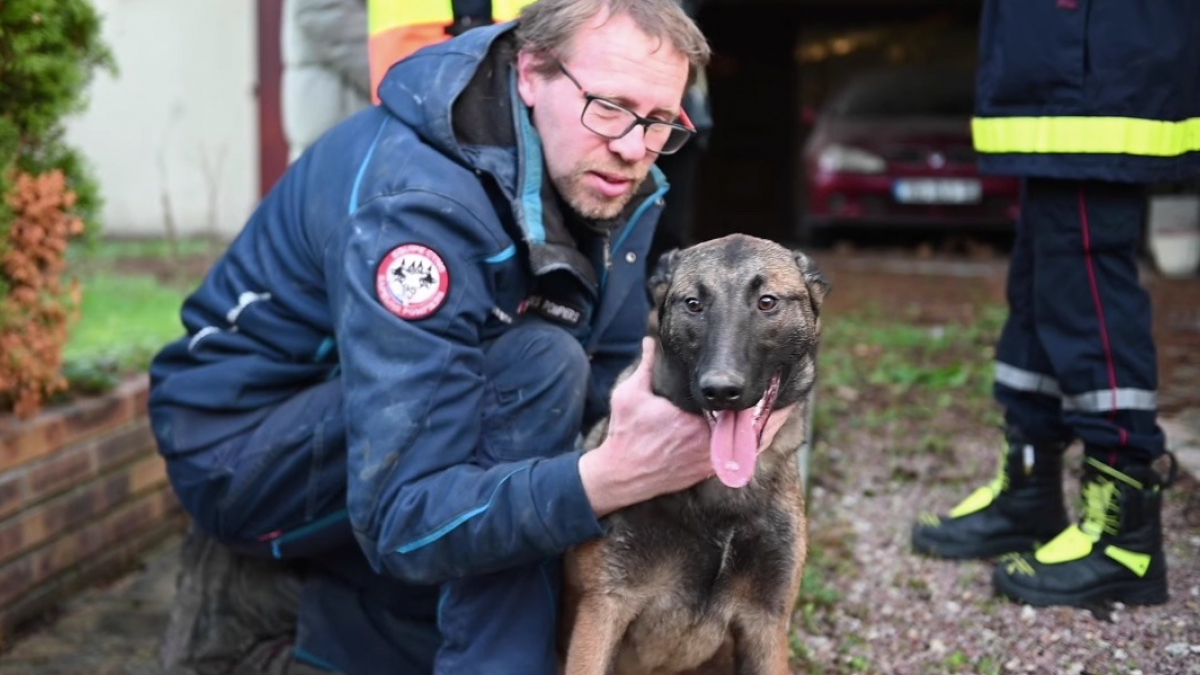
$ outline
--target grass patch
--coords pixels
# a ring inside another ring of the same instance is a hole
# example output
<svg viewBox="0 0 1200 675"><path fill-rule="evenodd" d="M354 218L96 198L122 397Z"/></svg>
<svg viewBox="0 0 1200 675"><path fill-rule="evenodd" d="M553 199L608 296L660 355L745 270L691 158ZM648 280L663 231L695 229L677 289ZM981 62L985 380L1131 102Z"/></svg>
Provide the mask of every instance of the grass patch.
<svg viewBox="0 0 1200 675"><path fill-rule="evenodd" d="M982 303L971 320L927 325L917 323L911 316L897 315L876 306L841 315L823 327L814 426L816 433L838 429L849 417L860 428L904 439L914 452L942 451L938 439L913 437L913 428L937 426L930 421L948 413L976 423L998 423L991 396L993 373L993 345L1007 314L1003 303Z"/></svg>
<svg viewBox="0 0 1200 675"><path fill-rule="evenodd" d="M146 370L152 357L167 343L184 334L179 314L184 299L198 283L209 262L219 254L223 245L210 239L188 239L172 243L162 239L102 240L74 243L68 250L69 273L79 281L82 291L79 319L70 326L68 341L63 350L63 372L70 386L63 398L78 394L95 394L109 390L124 378Z"/></svg>
<svg viewBox="0 0 1200 675"><path fill-rule="evenodd" d="M822 335L821 375L827 387L874 385L902 393L918 387L935 392L950 390L958 391L967 386L986 393L991 381L992 347L1002 325L1006 310L1002 304L981 306L978 317L974 321L923 326L912 324L874 309L840 316L826 325Z"/></svg>
<svg viewBox="0 0 1200 675"><path fill-rule="evenodd" d="M803 672L816 673L826 673L824 665L817 661L806 645L799 629L810 635L826 634L832 629L829 618L843 598L832 580L855 577L859 574L852 555L855 538L848 523L839 523L830 528L821 530L809 529L807 559L803 570L800 588L794 603L792 620L793 628L789 638L791 663L802 668Z"/></svg>
<svg viewBox="0 0 1200 675"><path fill-rule="evenodd" d="M81 280L83 295L79 320L71 327L68 341L64 349L64 373L74 390L94 393L110 388L123 376L145 370L154 354L165 344L183 334L178 312L186 293L178 288L161 284L155 277L120 275L103 272L89 275Z"/></svg>
<svg viewBox="0 0 1200 675"><path fill-rule="evenodd" d="M183 239L173 242L161 238L139 239L110 239L82 240L74 242L69 246L66 256L68 263L75 264L85 263L98 264L106 262L117 262L129 259L143 259L152 258L169 259L183 257L211 257L222 250L226 245L211 238L193 238Z"/></svg>

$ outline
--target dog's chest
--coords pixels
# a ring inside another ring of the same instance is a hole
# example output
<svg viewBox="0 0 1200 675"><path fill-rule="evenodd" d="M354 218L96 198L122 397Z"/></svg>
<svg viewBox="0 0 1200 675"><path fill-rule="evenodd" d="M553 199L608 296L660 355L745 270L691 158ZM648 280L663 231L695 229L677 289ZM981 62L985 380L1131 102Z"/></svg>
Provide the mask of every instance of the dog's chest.
<svg viewBox="0 0 1200 675"><path fill-rule="evenodd" d="M611 519L603 557L609 592L619 594L635 615L622 640L619 672L671 672L699 666L710 658L726 639L731 623L739 616L787 615L788 601L783 596L796 561L796 529L785 511L762 507L739 512L705 510L682 495L675 499L662 498L622 512L620 517Z"/></svg>
<svg viewBox="0 0 1200 675"><path fill-rule="evenodd" d="M751 603L755 604L777 596L772 590L785 586L795 559L795 528L787 513L765 505L749 513L712 510L681 495L675 502L659 500L625 512L611 522L607 560L611 578L638 594L645 593L673 611L685 611L698 620L709 614L725 614Z"/></svg>

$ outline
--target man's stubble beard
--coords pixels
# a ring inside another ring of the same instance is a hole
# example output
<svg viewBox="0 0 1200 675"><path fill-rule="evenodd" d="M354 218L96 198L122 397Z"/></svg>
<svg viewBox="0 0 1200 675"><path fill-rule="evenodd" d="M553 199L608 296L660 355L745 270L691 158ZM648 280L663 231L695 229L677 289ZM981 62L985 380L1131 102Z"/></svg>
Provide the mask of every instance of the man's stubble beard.
<svg viewBox="0 0 1200 675"><path fill-rule="evenodd" d="M585 178L591 168L574 170L565 180L552 176L552 183L569 207L580 216L588 220L604 222L615 220L623 211L648 177L649 172L641 176L624 195L615 199L607 199L598 195L585 184Z"/></svg>

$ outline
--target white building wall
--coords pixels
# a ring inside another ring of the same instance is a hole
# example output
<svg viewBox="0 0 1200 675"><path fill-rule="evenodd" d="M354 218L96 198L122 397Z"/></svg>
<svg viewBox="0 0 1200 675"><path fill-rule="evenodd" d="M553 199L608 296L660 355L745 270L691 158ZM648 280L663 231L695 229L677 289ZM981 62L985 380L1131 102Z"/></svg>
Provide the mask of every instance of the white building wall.
<svg viewBox="0 0 1200 675"><path fill-rule="evenodd" d="M93 0L103 18L103 35L117 62L118 74L98 73L90 88L88 109L68 122L68 141L87 155L102 191L104 235L120 236L160 236L170 221L181 235L215 235L228 239L239 230L257 202L259 158L255 85L257 60L255 3L251 0Z"/></svg>

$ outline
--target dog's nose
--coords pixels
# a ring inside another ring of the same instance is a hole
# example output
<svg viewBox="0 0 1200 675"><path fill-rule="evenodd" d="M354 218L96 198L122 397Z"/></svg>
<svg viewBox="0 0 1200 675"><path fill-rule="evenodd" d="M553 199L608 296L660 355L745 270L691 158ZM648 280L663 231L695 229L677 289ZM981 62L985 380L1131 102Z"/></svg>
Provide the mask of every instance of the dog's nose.
<svg viewBox="0 0 1200 675"><path fill-rule="evenodd" d="M744 380L738 375L728 372L718 372L704 374L699 381L701 392L710 407L718 409L729 407L738 403L742 396L744 387Z"/></svg>

